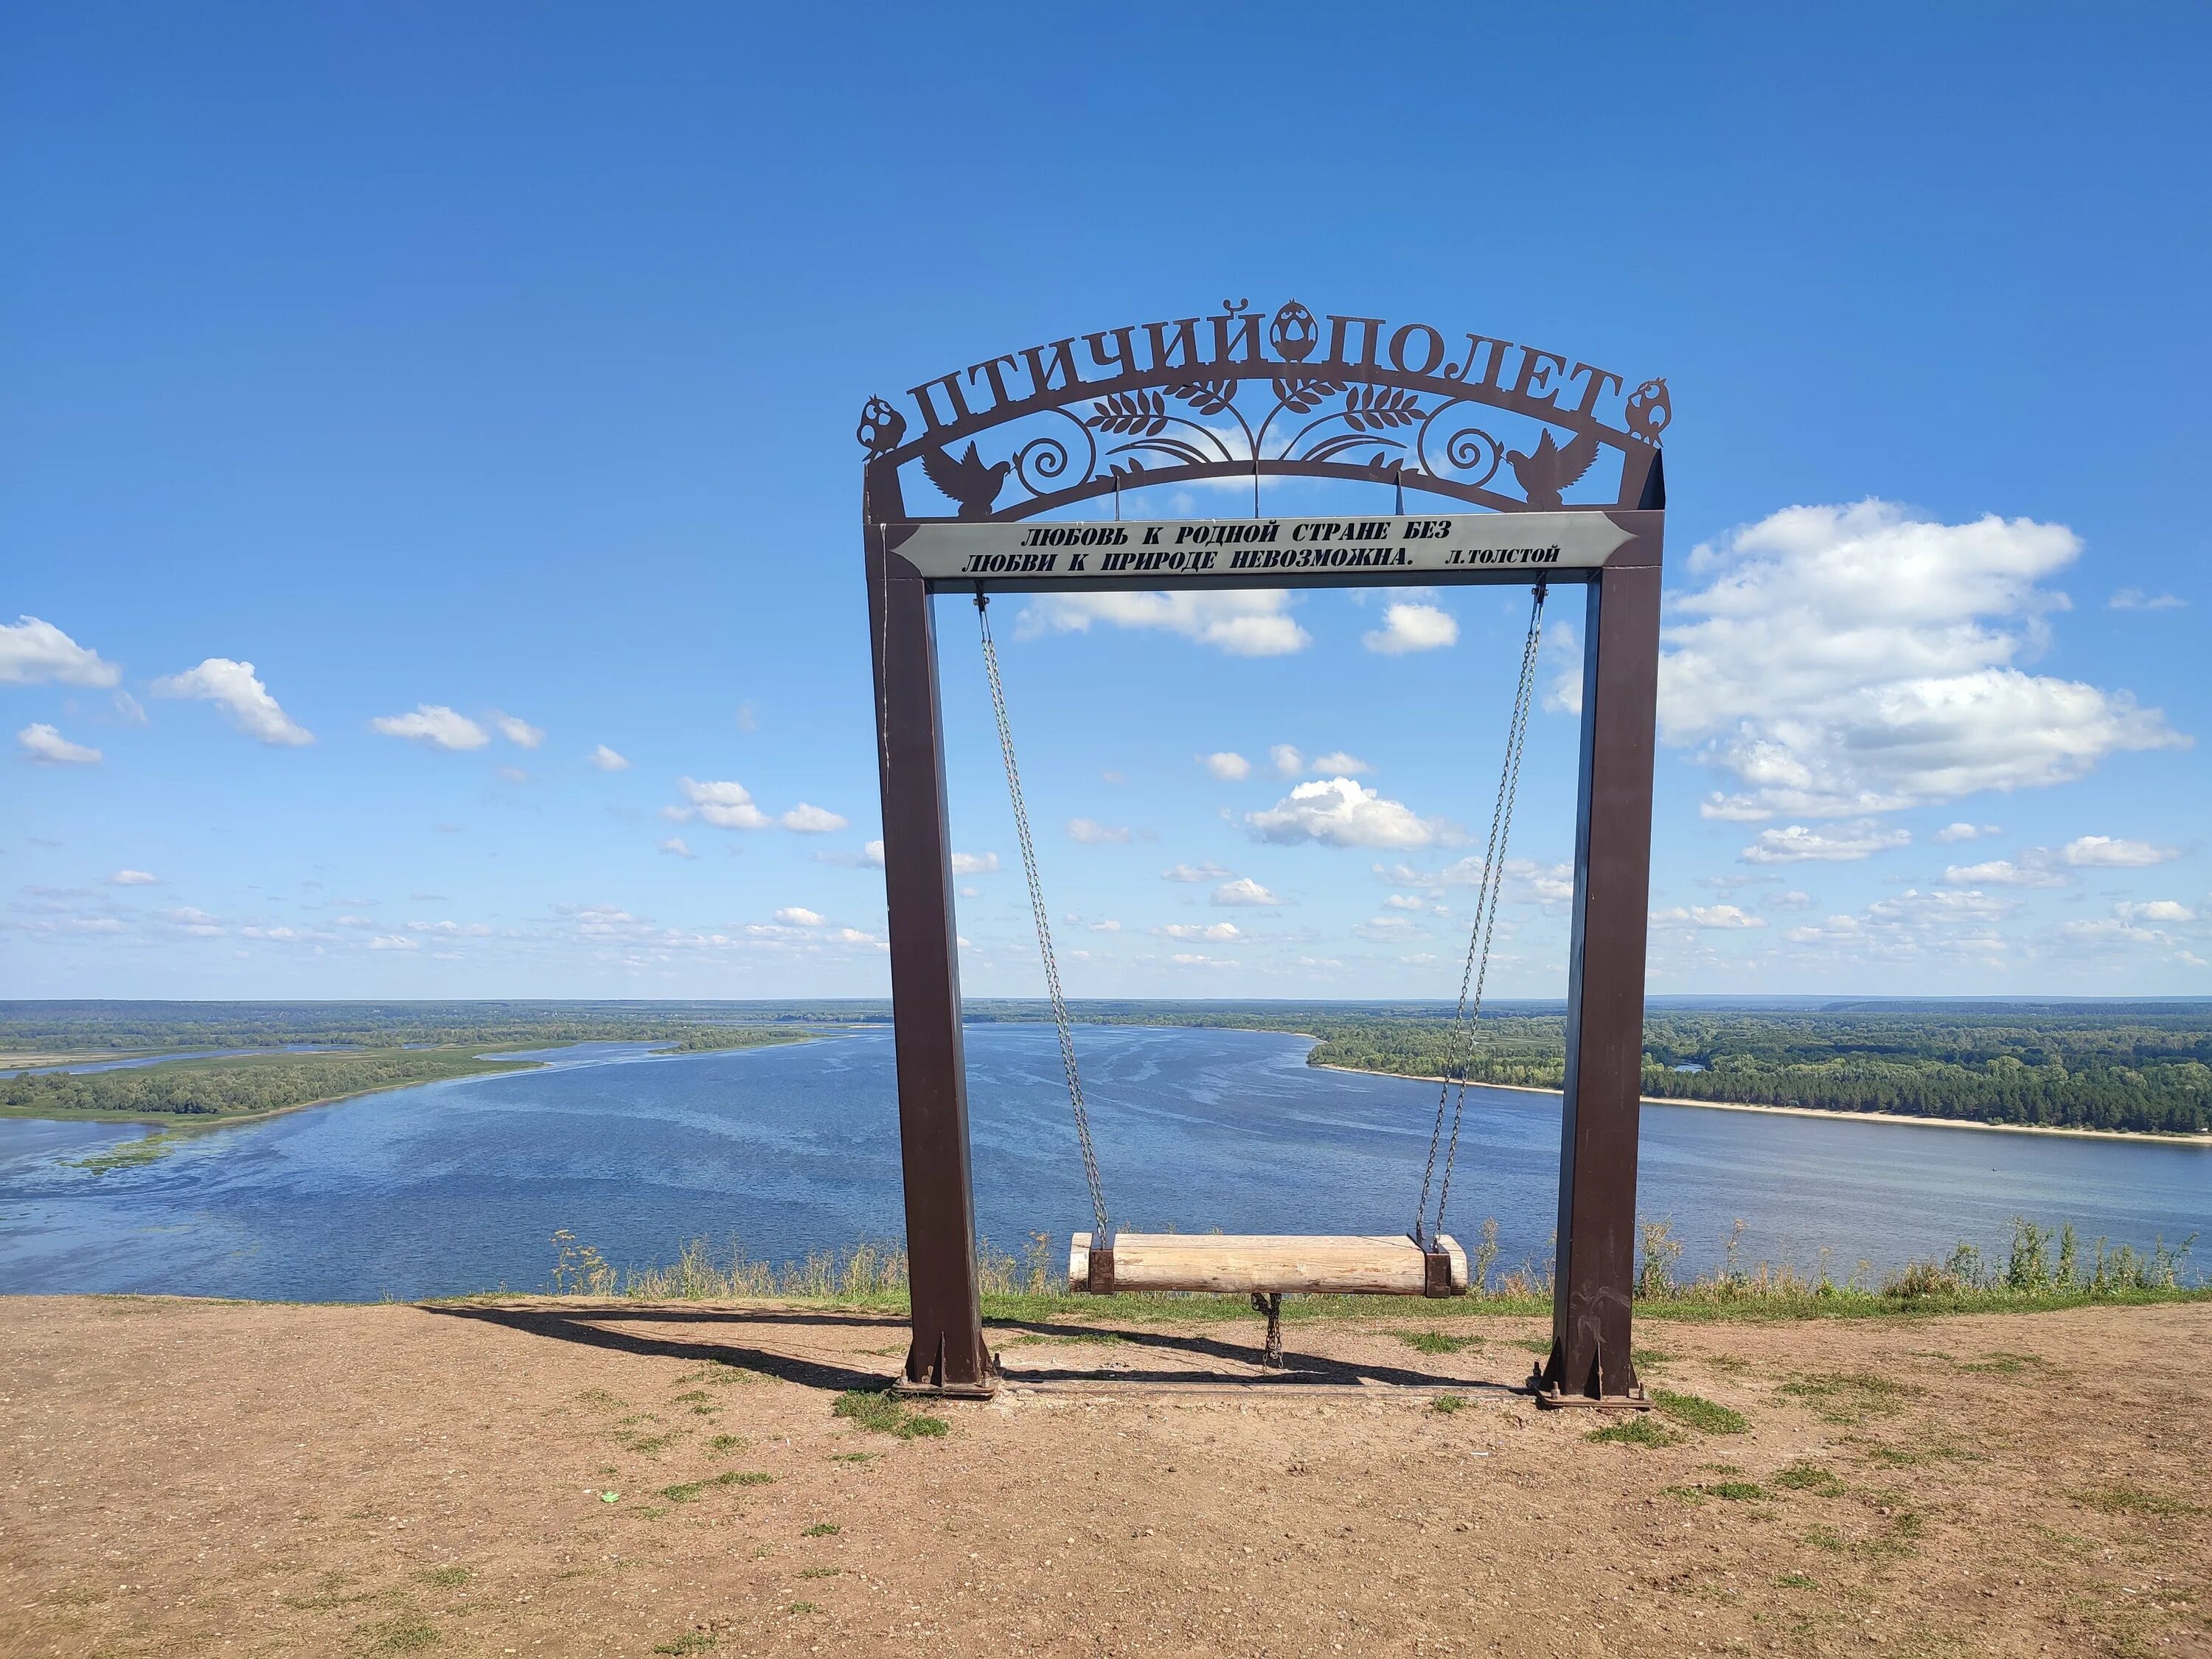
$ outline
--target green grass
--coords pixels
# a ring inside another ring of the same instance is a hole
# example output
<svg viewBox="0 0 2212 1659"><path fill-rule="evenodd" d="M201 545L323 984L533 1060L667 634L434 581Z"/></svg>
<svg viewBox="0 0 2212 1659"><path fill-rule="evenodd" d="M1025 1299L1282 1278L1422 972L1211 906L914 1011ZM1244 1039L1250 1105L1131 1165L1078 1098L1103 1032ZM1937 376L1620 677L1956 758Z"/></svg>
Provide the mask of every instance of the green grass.
<svg viewBox="0 0 2212 1659"><path fill-rule="evenodd" d="M787 1612L795 1615L813 1613L822 1610L816 1602L800 1600L789 1602L787 1607Z"/></svg>
<svg viewBox="0 0 2212 1659"><path fill-rule="evenodd" d="M1808 1462L1801 1461L1786 1467L1772 1478L1777 1486L1790 1490L1808 1492L1818 1496L1829 1497L1840 1496L1845 1490L1844 1483L1830 1470Z"/></svg>
<svg viewBox="0 0 2212 1659"><path fill-rule="evenodd" d="M1680 1437L1671 1433L1647 1413L1638 1413L1608 1425L1586 1432L1583 1439L1593 1443L1627 1444L1647 1447L1661 1447L1674 1443Z"/></svg>
<svg viewBox="0 0 2212 1659"><path fill-rule="evenodd" d="M1686 1486L1672 1486L1662 1489L1662 1492L1693 1504L1710 1498L1729 1502L1759 1502L1768 1498L1772 1495L1758 1484L1740 1480L1725 1480Z"/></svg>
<svg viewBox="0 0 2212 1659"><path fill-rule="evenodd" d="M1908 1401L1923 1393L1917 1387L1868 1373L1804 1373L1781 1385L1778 1392L1802 1401L1820 1421L1840 1425L1858 1425L1872 1416L1894 1414Z"/></svg>
<svg viewBox="0 0 2212 1659"><path fill-rule="evenodd" d="M761 1486L772 1483L775 1477L769 1473L754 1471L729 1471L718 1475L663 1488L656 1494L676 1504L693 1502L708 1488Z"/></svg>
<svg viewBox="0 0 2212 1659"><path fill-rule="evenodd" d="M441 1638L436 1628L413 1614L401 1614L373 1625L362 1626L354 1633L357 1651L368 1655L383 1655L424 1651L441 1644Z"/></svg>
<svg viewBox="0 0 2212 1659"><path fill-rule="evenodd" d="M1406 1345L1424 1354L1440 1355L1457 1352L1482 1345L1482 1337L1468 1334L1452 1334L1431 1329L1413 1333L1398 1333L1398 1339Z"/></svg>
<svg viewBox="0 0 2212 1659"><path fill-rule="evenodd" d="M1808 1575L1794 1571L1777 1576L1771 1581L1775 1587L1788 1589L1810 1589L1816 1588L1815 1581Z"/></svg>
<svg viewBox="0 0 2212 1659"><path fill-rule="evenodd" d="M1470 1403L1466 1398L1456 1395L1444 1394L1434 1397L1430 1402L1429 1408L1431 1412L1442 1414L1452 1414L1467 1408Z"/></svg>
<svg viewBox="0 0 2212 1659"><path fill-rule="evenodd" d="M708 1450L716 1455L726 1455L746 1449L750 1443L745 1437L732 1434L723 1433L714 1436L708 1443Z"/></svg>
<svg viewBox="0 0 2212 1659"><path fill-rule="evenodd" d="M2068 1493L2075 1502L2108 1515L2137 1514L2160 1516L2185 1516L2203 1513L2203 1507L2183 1500L2150 1492L2124 1483L2114 1484Z"/></svg>
<svg viewBox="0 0 2212 1659"><path fill-rule="evenodd" d="M833 1414L869 1431L884 1433L907 1439L945 1437L950 1425L942 1419L910 1413L892 1393L853 1390L840 1395L833 1404Z"/></svg>
<svg viewBox="0 0 2212 1659"><path fill-rule="evenodd" d="M1707 1434L1720 1435L1740 1434L1747 1431L1747 1420L1737 1412L1698 1395L1662 1389L1654 1389L1650 1395L1657 1410L1671 1419Z"/></svg>
<svg viewBox="0 0 2212 1659"><path fill-rule="evenodd" d="M416 1576L424 1583L435 1588L447 1589L459 1588L469 1583L473 1575L471 1569L459 1565L449 1565L421 1571Z"/></svg>
<svg viewBox="0 0 2212 1659"><path fill-rule="evenodd" d="M800 1536L811 1538L839 1535L842 1528L837 1524L827 1522L817 1522L802 1530Z"/></svg>
<svg viewBox="0 0 2212 1659"><path fill-rule="evenodd" d="M1824 1526L1817 1526L1808 1529L1804 1535L1804 1541L1812 1547L1832 1553L1842 1553L1845 1547L1844 1540L1833 1528Z"/></svg>
<svg viewBox="0 0 2212 1659"><path fill-rule="evenodd" d="M689 1632L672 1640L655 1645L651 1651L656 1655L684 1656L704 1652L717 1646L717 1638L703 1632Z"/></svg>

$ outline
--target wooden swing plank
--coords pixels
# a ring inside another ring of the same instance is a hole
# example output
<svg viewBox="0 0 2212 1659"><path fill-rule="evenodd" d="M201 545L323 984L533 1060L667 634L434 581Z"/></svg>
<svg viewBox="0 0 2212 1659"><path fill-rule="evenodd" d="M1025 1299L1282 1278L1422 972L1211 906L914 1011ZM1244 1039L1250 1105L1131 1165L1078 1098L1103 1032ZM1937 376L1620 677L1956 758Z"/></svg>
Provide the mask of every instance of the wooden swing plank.
<svg viewBox="0 0 2212 1659"><path fill-rule="evenodd" d="M1427 1293L1426 1258L1407 1236L1345 1236L1145 1234L1121 1232L1113 1239L1112 1285L1116 1292L1176 1291L1353 1294L1421 1296ZM1080 1293L1091 1289L1091 1234L1073 1235L1069 1263L1069 1290ZM1458 1243L1445 1235L1437 1241L1449 1256L1451 1291L1463 1294L1469 1285L1467 1257Z"/></svg>

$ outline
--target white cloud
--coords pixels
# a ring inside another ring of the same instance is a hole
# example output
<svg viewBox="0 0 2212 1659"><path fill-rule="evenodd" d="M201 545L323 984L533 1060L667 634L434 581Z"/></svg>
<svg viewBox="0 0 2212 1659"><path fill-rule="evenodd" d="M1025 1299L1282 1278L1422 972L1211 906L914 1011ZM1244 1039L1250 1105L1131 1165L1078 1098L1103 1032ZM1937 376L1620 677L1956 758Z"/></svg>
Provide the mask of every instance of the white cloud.
<svg viewBox="0 0 2212 1659"><path fill-rule="evenodd" d="M1850 507L1793 507L1692 553L1688 568L1711 585L1674 601L1661 672L1660 724L1668 743L1695 746L1703 763L1735 774L1743 791L1722 803L1742 811L1844 817L2072 780L2117 750L2187 746L2157 710L2137 708L2130 694L2026 672L2017 665L2046 642L2048 613L2065 607L2064 597L2037 586L2076 557L2081 543L2066 526L1989 517L1957 526L1911 520L1893 505L1870 501Z"/></svg>
<svg viewBox="0 0 2212 1659"><path fill-rule="evenodd" d="M1382 902L1386 908L1405 912L1420 913L1427 911L1431 908L1429 901L1413 896L1393 893L1385 896Z"/></svg>
<svg viewBox="0 0 2212 1659"><path fill-rule="evenodd" d="M1966 822L1955 822L1934 833L1932 839L1936 842L1948 844L1967 842L1999 834L1999 827L1995 825L1978 825Z"/></svg>
<svg viewBox="0 0 2212 1659"><path fill-rule="evenodd" d="M1090 818L1079 817L1069 821L1066 831L1071 840L1084 845L1126 844L1132 839L1132 833L1128 828L1109 826Z"/></svg>
<svg viewBox="0 0 2212 1659"><path fill-rule="evenodd" d="M191 669L154 681L150 689L158 696L210 701L220 706L238 727L267 745L297 746L313 743L313 735L289 718L257 676L252 663L211 657Z"/></svg>
<svg viewBox="0 0 2212 1659"><path fill-rule="evenodd" d="M1101 933L1114 933L1121 932L1122 925L1118 920L1106 919L1088 925L1090 931Z"/></svg>
<svg viewBox="0 0 2212 1659"><path fill-rule="evenodd" d="M1211 904L1218 907L1279 908L1281 902L1273 892L1253 878L1239 878L1218 885L1211 896Z"/></svg>
<svg viewBox="0 0 2212 1659"><path fill-rule="evenodd" d="M1162 872L1162 879L1172 882L1198 884L1225 878L1231 873L1228 869L1209 860L1197 865L1180 862Z"/></svg>
<svg viewBox="0 0 2212 1659"><path fill-rule="evenodd" d="M90 687L114 686L119 677L118 668L76 642L59 629L36 617L23 615L15 625L0 625L0 683L22 684L55 683Z"/></svg>
<svg viewBox="0 0 2212 1659"><path fill-rule="evenodd" d="M688 802L687 805L663 807L663 816L677 821L686 821L696 817L716 827L737 830L759 830L770 827L773 821L754 804L748 790L735 781L700 781L685 775L677 781Z"/></svg>
<svg viewBox="0 0 2212 1659"><path fill-rule="evenodd" d="M665 854L669 854L688 859L695 858L696 854L681 837L668 837L659 843L659 851Z"/></svg>
<svg viewBox="0 0 2212 1659"><path fill-rule="evenodd" d="M1455 618L1437 606L1425 604L1398 602L1386 607L1383 627L1362 635L1362 642L1369 651L1394 655L1441 648L1456 644L1460 632Z"/></svg>
<svg viewBox="0 0 2212 1659"><path fill-rule="evenodd" d="M1304 768L1304 761L1300 750L1291 744L1280 744L1272 746L1269 751L1270 760L1278 774L1285 777L1296 776Z"/></svg>
<svg viewBox="0 0 2212 1659"><path fill-rule="evenodd" d="M817 927L823 925L826 919L818 913L805 908L794 906L780 908L774 913L774 921L787 926L803 927Z"/></svg>
<svg viewBox="0 0 2212 1659"><path fill-rule="evenodd" d="M420 949L419 942L400 935L380 935L368 940L368 948L373 951L416 951Z"/></svg>
<svg viewBox="0 0 2212 1659"><path fill-rule="evenodd" d="M68 740L51 724L33 723L18 731L19 759L42 764L87 765L99 763L102 757L101 750Z"/></svg>
<svg viewBox="0 0 2212 1659"><path fill-rule="evenodd" d="M1811 860L1851 861L1865 859L1878 852L1910 843L1911 835L1904 830L1887 830L1864 820L1837 826L1831 831L1817 831L1800 823L1761 831L1753 845L1744 848L1741 855L1746 861L1759 864L1783 864Z"/></svg>
<svg viewBox="0 0 2212 1659"><path fill-rule="evenodd" d="M530 775L524 769L510 765L502 765L495 769L496 775L505 781L518 784L528 782Z"/></svg>
<svg viewBox="0 0 2212 1659"><path fill-rule="evenodd" d="M2120 902L2114 906L2115 914L2124 920L2142 923L2187 923L2197 920L2197 913L2178 901L2167 899L2138 902Z"/></svg>
<svg viewBox="0 0 2212 1659"><path fill-rule="evenodd" d="M1301 783L1272 809L1247 815L1246 821L1256 839L1283 843L1312 841L1339 846L1411 848L1430 845L1444 836L1444 826L1437 820L1422 818L1403 803L1388 799L1346 777Z"/></svg>
<svg viewBox="0 0 2212 1659"><path fill-rule="evenodd" d="M800 834L817 834L830 833L845 829L849 822L843 817L830 811L801 802L781 815L778 820L786 830Z"/></svg>
<svg viewBox="0 0 2212 1659"><path fill-rule="evenodd" d="M2154 611L2182 608L2187 601L2172 593L2148 594L2142 589L2128 587L2116 591L2108 600L2108 608L2124 611Z"/></svg>
<svg viewBox="0 0 2212 1659"><path fill-rule="evenodd" d="M2060 888L2069 884L2068 878L2063 874L2033 863L2018 864L2008 860L1996 860L1972 865L1946 866L1945 881L1959 885L2018 887L2022 888Z"/></svg>
<svg viewBox="0 0 2212 1659"><path fill-rule="evenodd" d="M1221 781L1240 781L1249 776L1251 769L1250 763L1244 757L1232 751L1218 751L1202 757L1206 769L1212 776Z"/></svg>
<svg viewBox="0 0 2212 1659"><path fill-rule="evenodd" d="M589 763L597 769L611 773L628 769L631 763L628 758L603 744L596 746L588 757Z"/></svg>
<svg viewBox="0 0 2212 1659"><path fill-rule="evenodd" d="M119 886L158 884L158 878L148 872L127 868L117 871L107 878L110 884Z"/></svg>
<svg viewBox="0 0 2212 1659"><path fill-rule="evenodd" d="M471 750L483 747L491 740L484 728L474 720L446 706L421 704L410 714L372 718L371 727L382 734L423 743L449 751Z"/></svg>
<svg viewBox="0 0 2212 1659"><path fill-rule="evenodd" d="M1226 921L1210 925L1186 924L1171 924L1156 927L1151 931L1158 935L1184 942L1237 942L1245 937L1235 924Z"/></svg>
<svg viewBox="0 0 2212 1659"><path fill-rule="evenodd" d="M541 745L545 735L544 731L518 717L495 710L491 716L492 721L502 736L517 745L533 750Z"/></svg>
<svg viewBox="0 0 2212 1659"><path fill-rule="evenodd" d="M2096 836L2084 836L2067 843L2059 854L2067 865L2081 867L2129 868L2147 866L2171 861L2182 855L2178 848L2155 846L2143 842Z"/></svg>
<svg viewBox="0 0 2212 1659"><path fill-rule="evenodd" d="M1016 635L1025 640L1047 631L1087 632L1095 620L1125 628L1163 629L1239 656L1262 657L1296 653L1310 642L1310 637L1289 614L1291 595L1284 590L1184 591L1170 593L1114 592L1042 595L1022 612Z"/></svg>
<svg viewBox="0 0 2212 1659"><path fill-rule="evenodd" d="M1333 775L1363 775L1373 769L1367 763L1343 750L1337 750L1316 757L1313 763L1314 770Z"/></svg>
<svg viewBox="0 0 2212 1659"><path fill-rule="evenodd" d="M159 913L161 918L181 931L196 937L220 937L225 931L211 915L194 907L186 906L166 909Z"/></svg>
<svg viewBox="0 0 2212 1659"><path fill-rule="evenodd" d="M1751 915L1735 905L1724 903L1712 906L1696 906L1651 911L1649 920L1653 927L1683 927L1710 930L1741 930L1763 928L1768 925L1765 918Z"/></svg>
<svg viewBox="0 0 2212 1659"><path fill-rule="evenodd" d="M998 856L995 853L976 854L964 853L955 850L951 855L951 866L955 875L969 875L997 872L1000 867ZM875 852L874 862L881 862L881 842L868 843Z"/></svg>
<svg viewBox="0 0 2212 1659"><path fill-rule="evenodd" d="M1404 915L1377 915L1353 927L1352 931L1357 936L1375 942L1401 942L1410 939L1427 937L1426 931Z"/></svg>
<svg viewBox="0 0 2212 1659"><path fill-rule="evenodd" d="M860 856L862 863L879 868L884 865L884 843L880 838L865 842ZM994 866L996 855L993 855ZM956 860L961 855L955 854Z"/></svg>

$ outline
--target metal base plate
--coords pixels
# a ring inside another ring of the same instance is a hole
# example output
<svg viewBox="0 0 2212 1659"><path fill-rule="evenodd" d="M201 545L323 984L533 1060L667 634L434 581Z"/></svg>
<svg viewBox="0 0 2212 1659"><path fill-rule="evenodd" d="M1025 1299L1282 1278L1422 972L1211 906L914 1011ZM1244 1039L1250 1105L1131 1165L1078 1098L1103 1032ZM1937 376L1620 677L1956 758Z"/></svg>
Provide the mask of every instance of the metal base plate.
<svg viewBox="0 0 2212 1659"><path fill-rule="evenodd" d="M1654 1402L1640 1388L1627 1395L1595 1397L1559 1391L1546 1384L1540 1371L1532 1375L1525 1387L1540 1409L1589 1409L1640 1412L1652 1410Z"/></svg>
<svg viewBox="0 0 2212 1659"><path fill-rule="evenodd" d="M941 1386L927 1382L914 1382L902 1377L891 1385L890 1393L902 1398L988 1401L994 1397L1000 1386L997 1382L973 1384Z"/></svg>

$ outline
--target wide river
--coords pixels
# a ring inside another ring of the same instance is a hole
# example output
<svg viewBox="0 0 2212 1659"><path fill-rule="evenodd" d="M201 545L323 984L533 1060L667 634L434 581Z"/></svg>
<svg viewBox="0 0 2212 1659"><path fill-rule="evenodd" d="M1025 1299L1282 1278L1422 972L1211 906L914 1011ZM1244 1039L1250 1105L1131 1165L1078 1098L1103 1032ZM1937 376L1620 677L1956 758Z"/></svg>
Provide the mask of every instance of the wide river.
<svg viewBox="0 0 2212 1659"><path fill-rule="evenodd" d="M554 1231L567 1229L620 1265L667 1261L694 1237L775 1260L903 1232L890 1035L867 1031L804 1045L697 1056L652 1057L633 1045L586 1045L532 1073L422 1085L221 1129L145 1166L94 1173L72 1162L143 1130L94 1124L0 1120L0 1291L165 1292L261 1298L354 1300L548 1287ZM1996 1251L2014 1214L2142 1247L2212 1228L2212 1148L1649 1105L1644 1110L1639 1209L1671 1222L1692 1268L1714 1266L1736 1220L1745 1224L1740 1255L1870 1274L1967 1240ZM1107 1196L1121 1225L1238 1231L1402 1231L1411 1221L1437 1093L1434 1085L1308 1068L1299 1037L1212 1030L1096 1027L1078 1033ZM1052 1029L988 1024L968 1030L976 1206L981 1231L1003 1248L1091 1224ZM1502 1268L1547 1257L1553 1224L1560 1112L1555 1096L1472 1090L1449 1229L1471 1241L1486 1216L1500 1224Z"/></svg>

